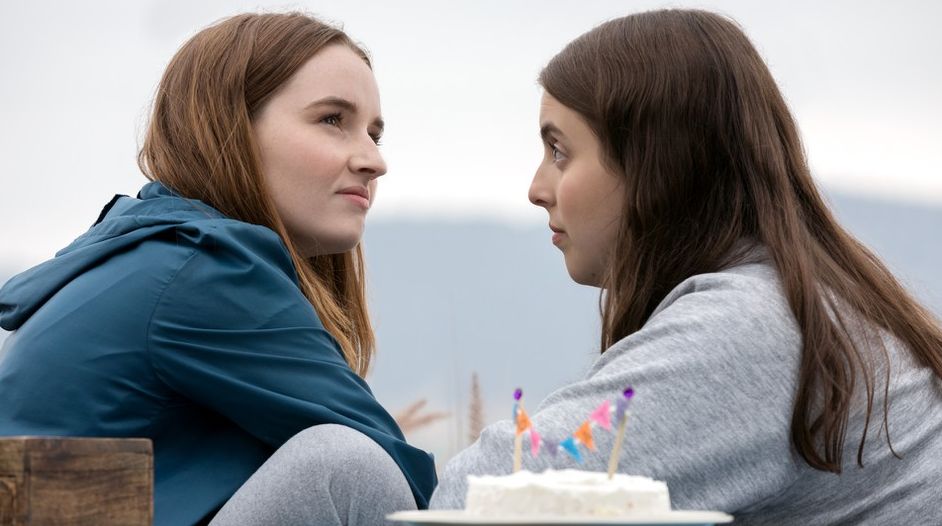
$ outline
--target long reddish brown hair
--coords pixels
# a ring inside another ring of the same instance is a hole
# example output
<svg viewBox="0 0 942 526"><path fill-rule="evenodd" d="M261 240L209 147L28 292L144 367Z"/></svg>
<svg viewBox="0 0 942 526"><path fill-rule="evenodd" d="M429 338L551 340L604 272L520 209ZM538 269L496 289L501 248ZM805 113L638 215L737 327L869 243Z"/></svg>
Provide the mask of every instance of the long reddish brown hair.
<svg viewBox="0 0 942 526"><path fill-rule="evenodd" d="M147 133L137 161L147 178L158 181L182 196L203 201L229 217L271 228L282 238L293 260L301 289L329 333L337 340L348 364L362 377L367 373L374 349L374 337L366 305L363 256L360 245L345 253L304 258L291 240L264 185L251 121L268 99L309 59L326 45L348 45L370 65L368 54L340 30L301 13L280 14L245 14L231 17L201 31L184 44L170 62L159 85Z"/></svg>
<svg viewBox="0 0 942 526"><path fill-rule="evenodd" d="M942 332L937 321L906 292L876 256L837 224L812 180L795 123L766 65L737 24L719 15L696 10L660 10L611 20L571 42L544 69L539 78L546 92L581 115L602 143L606 162L624 181L626 204L612 261L603 285L601 350L639 329L668 292L689 276L720 270L731 263L740 240L751 239L765 245L779 274L785 295L802 334L802 350L791 427L792 444L811 467L840 473L849 410L861 377L866 391L866 423L856 459L861 463L878 380L873 356L886 358L886 350L872 328L863 337L848 313L896 336L920 362L942 378ZM883 425L887 433L888 362L883 381Z"/></svg>

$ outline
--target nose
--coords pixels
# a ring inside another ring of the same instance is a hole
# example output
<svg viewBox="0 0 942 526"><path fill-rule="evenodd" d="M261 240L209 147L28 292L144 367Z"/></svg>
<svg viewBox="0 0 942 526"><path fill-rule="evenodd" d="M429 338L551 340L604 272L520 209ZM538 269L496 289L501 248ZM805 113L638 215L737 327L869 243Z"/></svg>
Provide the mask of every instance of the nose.
<svg viewBox="0 0 942 526"><path fill-rule="evenodd" d="M552 184L542 165L536 171L532 180L528 193L528 199L534 205L548 209L549 207L553 206L555 202L554 191Z"/></svg>
<svg viewBox="0 0 942 526"><path fill-rule="evenodd" d="M387 166L383 157L377 145L372 138L367 138L357 149L350 158L350 169L355 173L367 176L371 180L375 179L387 173Z"/></svg>

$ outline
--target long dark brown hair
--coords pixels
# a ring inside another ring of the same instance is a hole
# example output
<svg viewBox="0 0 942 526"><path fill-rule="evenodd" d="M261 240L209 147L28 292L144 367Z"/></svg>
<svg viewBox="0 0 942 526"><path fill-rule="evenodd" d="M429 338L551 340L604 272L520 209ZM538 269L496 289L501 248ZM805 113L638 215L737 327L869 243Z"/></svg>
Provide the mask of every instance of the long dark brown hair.
<svg viewBox="0 0 942 526"><path fill-rule="evenodd" d="M138 155L138 165L149 179L159 181L184 197L201 200L230 217L271 228L282 238L292 258L302 291L317 313L328 332L337 340L349 366L361 376L367 374L374 348L374 337L367 310L363 258L360 244L348 252L304 258L291 240L264 185L251 120L270 97L313 55L329 44L349 46L369 65L368 54L343 32L303 13L265 14L245 14L228 18L199 32L181 47L168 65L159 86L144 143Z"/></svg>
<svg viewBox="0 0 942 526"><path fill-rule="evenodd" d="M693 10L659 10L608 21L573 41L549 62L539 79L546 92L581 115L602 143L606 164L624 178L626 203L613 258L603 284L601 351L641 328L659 302L673 288L690 276L719 270L732 263L736 248L746 238L764 245L778 271L787 301L800 329L803 345L791 426L792 445L812 468L839 473L842 468L842 448L855 389L862 376L866 392L866 421L856 460L861 463L878 380L872 350L887 359L886 349L873 329L861 339L860 326L850 316L890 333L907 346L919 363L942 377L942 332L937 321L905 291L877 257L837 224L812 180L795 123L771 74L743 31L731 20L709 12ZM887 426L889 365L885 363L883 424L891 450Z"/></svg>

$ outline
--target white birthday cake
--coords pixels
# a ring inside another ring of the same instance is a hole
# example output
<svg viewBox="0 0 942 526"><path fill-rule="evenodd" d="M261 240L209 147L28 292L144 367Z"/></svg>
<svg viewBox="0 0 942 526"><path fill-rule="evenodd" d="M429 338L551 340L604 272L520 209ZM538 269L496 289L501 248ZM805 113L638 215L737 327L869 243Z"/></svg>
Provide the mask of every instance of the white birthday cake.
<svg viewBox="0 0 942 526"><path fill-rule="evenodd" d="M465 511L470 515L495 517L547 515L556 516L590 516L613 517L644 513L670 512L670 502L667 484L645 477L617 474L610 480L607 473L566 469L562 470L550 470L537 474L522 470L507 476L468 476L468 488Z"/></svg>

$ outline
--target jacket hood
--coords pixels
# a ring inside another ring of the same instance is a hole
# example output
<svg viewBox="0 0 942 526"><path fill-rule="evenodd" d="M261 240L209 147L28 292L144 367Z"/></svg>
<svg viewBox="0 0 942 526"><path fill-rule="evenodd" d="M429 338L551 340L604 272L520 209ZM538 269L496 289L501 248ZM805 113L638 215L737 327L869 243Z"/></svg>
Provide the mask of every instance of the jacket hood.
<svg viewBox="0 0 942 526"><path fill-rule="evenodd" d="M145 185L135 198L117 194L105 207L95 224L84 234L56 254L54 258L11 278L0 290L0 327L9 331L16 330L50 298L74 278L117 253L122 252L163 231L171 230L184 223L196 220L222 218L222 214L200 201L180 197L158 182L152 182Z"/></svg>

